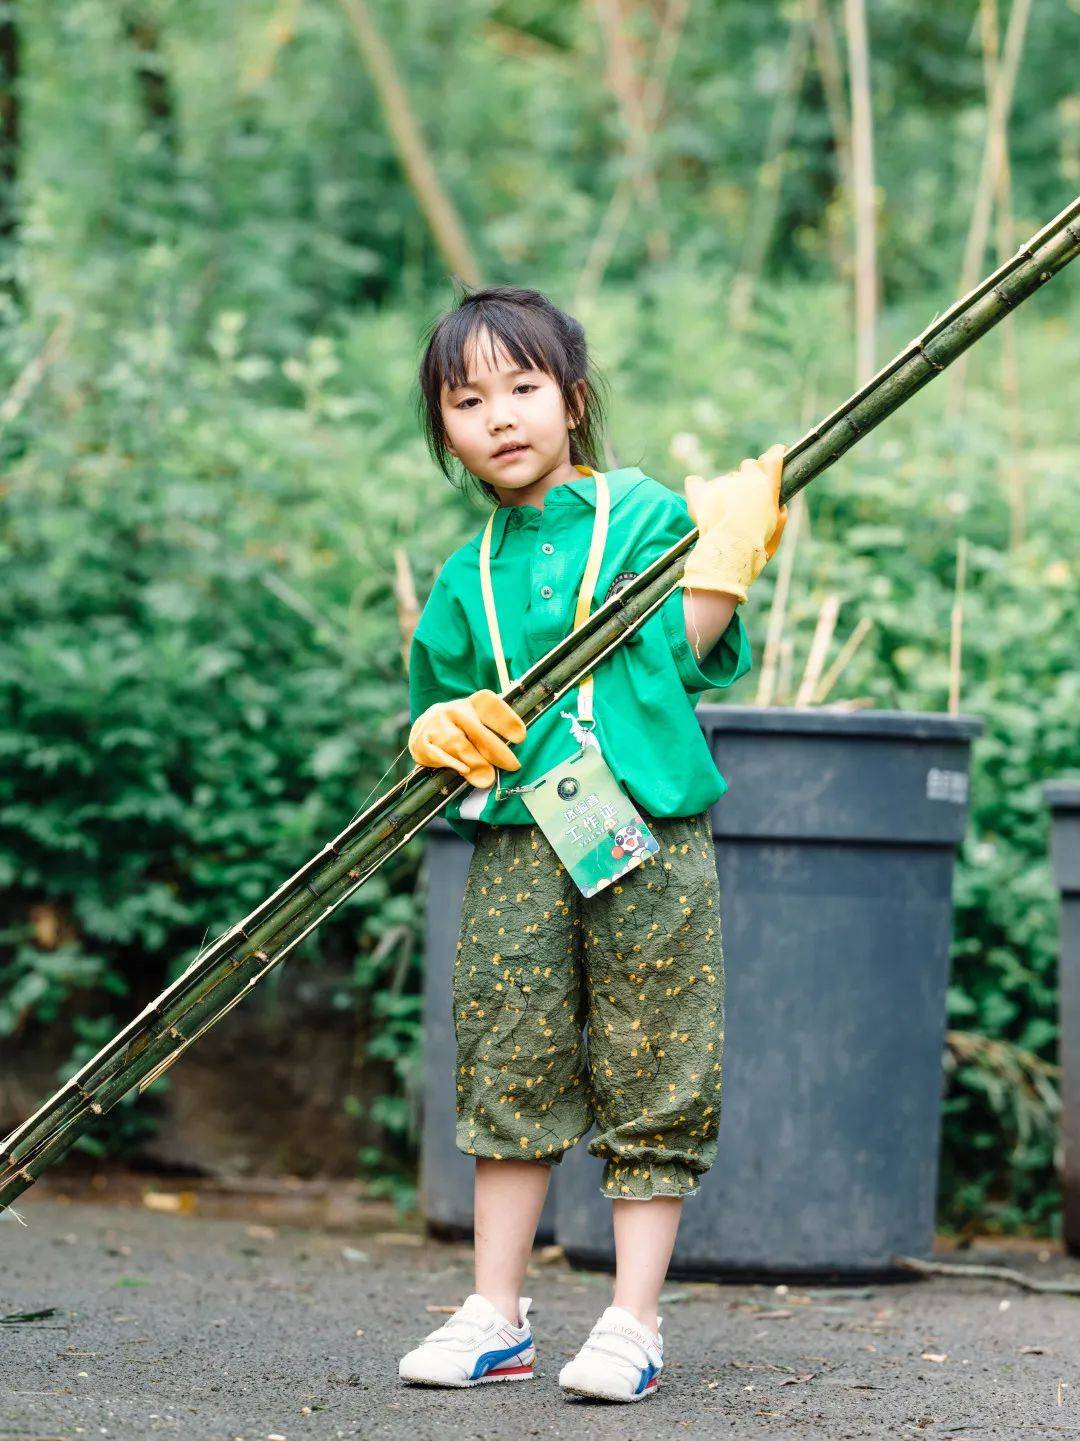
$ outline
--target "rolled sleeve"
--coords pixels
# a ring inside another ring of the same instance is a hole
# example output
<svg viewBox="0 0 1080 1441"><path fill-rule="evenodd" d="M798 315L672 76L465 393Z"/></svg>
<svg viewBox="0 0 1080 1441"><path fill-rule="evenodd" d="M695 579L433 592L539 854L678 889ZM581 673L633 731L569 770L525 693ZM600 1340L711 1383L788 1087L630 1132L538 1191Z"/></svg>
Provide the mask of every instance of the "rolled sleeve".
<svg viewBox="0 0 1080 1441"><path fill-rule="evenodd" d="M738 610L734 612L727 628L712 647L699 661L687 634L683 598L686 590L679 586L661 608L666 636L683 686L688 693L697 694L709 689L727 687L751 669L751 649L749 639Z"/></svg>

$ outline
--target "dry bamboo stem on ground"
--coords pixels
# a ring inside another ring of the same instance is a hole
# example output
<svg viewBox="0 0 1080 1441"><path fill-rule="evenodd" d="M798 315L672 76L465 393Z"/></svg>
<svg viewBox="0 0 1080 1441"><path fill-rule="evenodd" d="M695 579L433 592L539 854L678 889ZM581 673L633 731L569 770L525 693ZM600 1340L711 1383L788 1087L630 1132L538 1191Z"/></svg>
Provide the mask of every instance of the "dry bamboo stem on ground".
<svg viewBox="0 0 1080 1441"><path fill-rule="evenodd" d="M831 593L825 597L822 603L804 670L795 699L795 706L802 706L811 704L835 629L840 603L839 594Z"/></svg>
<svg viewBox="0 0 1080 1441"><path fill-rule="evenodd" d="M779 656L792 573L806 508L805 497L800 494L795 497L791 504L783 541L779 553L779 565L768 618L762 668L755 700L757 705L766 706L772 703L777 690Z"/></svg>
<svg viewBox="0 0 1080 1441"><path fill-rule="evenodd" d="M948 709L950 714L959 714L959 700L962 663L962 637L964 590L966 570L967 542L961 535L957 545L957 561L954 600L951 612L950 633L949 693Z"/></svg>
<svg viewBox="0 0 1080 1441"><path fill-rule="evenodd" d="M813 703L822 704L834 688L841 675L855 655L874 624L868 617L862 617L849 637L844 643L831 666L824 676L813 697Z"/></svg>
<svg viewBox="0 0 1080 1441"><path fill-rule="evenodd" d="M157 1074L264 977L468 785L457 771L416 768L376 801L259 906L195 957L186 970L5 1140L0 1148L0 1209L6 1208L100 1116L151 1074ZM786 454L780 501L786 503L978 339L1080 253L1080 202L1077 198L1012 258L928 327L866 386L798 441ZM695 527L628 583L513 684L503 697L528 726L611 654L679 588L687 554L699 536Z"/></svg>
<svg viewBox="0 0 1080 1441"><path fill-rule="evenodd" d="M1011 1268L993 1265L948 1263L895 1254L890 1259L894 1264L927 1276L940 1275L981 1279L1001 1279L1035 1292L1072 1295L1080 1295L1080 1275L1075 1281L1045 1281L1026 1276Z"/></svg>

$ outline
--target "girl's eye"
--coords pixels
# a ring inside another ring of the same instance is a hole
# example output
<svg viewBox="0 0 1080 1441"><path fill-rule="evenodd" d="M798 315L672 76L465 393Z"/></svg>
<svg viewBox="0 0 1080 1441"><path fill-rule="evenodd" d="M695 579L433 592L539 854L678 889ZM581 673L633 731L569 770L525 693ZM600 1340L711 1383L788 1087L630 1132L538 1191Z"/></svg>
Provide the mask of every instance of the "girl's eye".
<svg viewBox="0 0 1080 1441"><path fill-rule="evenodd" d="M458 409L467 408L472 408L473 401L477 400L477 397L467 397L454 405ZM539 388L537 384L529 382L520 382L515 387L515 391L523 387L529 391L535 390Z"/></svg>

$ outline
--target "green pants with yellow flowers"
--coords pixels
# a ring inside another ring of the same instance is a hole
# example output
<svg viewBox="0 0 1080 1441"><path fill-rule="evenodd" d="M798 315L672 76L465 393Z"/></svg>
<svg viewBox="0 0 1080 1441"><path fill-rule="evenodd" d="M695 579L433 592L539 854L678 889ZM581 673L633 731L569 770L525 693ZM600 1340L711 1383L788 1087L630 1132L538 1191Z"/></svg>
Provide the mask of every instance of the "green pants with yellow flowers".
<svg viewBox="0 0 1080 1441"><path fill-rule="evenodd" d="M456 1146L470 1156L554 1163L596 1123L588 1151L605 1161L600 1191L613 1199L690 1195L715 1159L721 1103L721 1071L724 1029L724 976L717 876L708 810L692 817L654 817L638 807L661 849L596 896L584 899L537 825L479 826L466 884L454 969L453 1009L456 1044Z"/></svg>

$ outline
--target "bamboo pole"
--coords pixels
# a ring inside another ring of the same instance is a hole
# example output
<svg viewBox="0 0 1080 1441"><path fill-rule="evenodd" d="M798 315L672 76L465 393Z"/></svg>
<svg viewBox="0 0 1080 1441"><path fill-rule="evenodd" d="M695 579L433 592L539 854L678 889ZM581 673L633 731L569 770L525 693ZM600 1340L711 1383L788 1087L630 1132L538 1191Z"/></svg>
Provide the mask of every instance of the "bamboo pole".
<svg viewBox="0 0 1080 1441"><path fill-rule="evenodd" d="M339 0L352 27L357 45L384 115L389 133L418 204L428 222L437 245L450 271L469 284L480 284L481 267L474 256L456 208L440 182L436 168L414 113L391 51L379 32L366 0Z"/></svg>
<svg viewBox="0 0 1080 1441"><path fill-rule="evenodd" d="M0 1210L8 1207L47 1167L63 1155L86 1127L152 1074L159 1074L245 995L452 800L470 788L467 780L452 769L431 770L417 767L367 809L252 912L199 953L184 972L0 1145ZM786 452L780 499L788 504L802 489L1080 253L1080 199L1076 199L1020 249L1014 257L932 323L865 386ZM611 598L513 684L503 697L527 725L555 704L653 615L679 586L687 554L699 536L695 527Z"/></svg>
<svg viewBox="0 0 1080 1441"><path fill-rule="evenodd" d="M864 384L873 371L876 348L877 303L876 212L874 189L873 145L869 47L864 0L845 0L845 7L851 92L853 207L855 234L856 376L858 385Z"/></svg>

